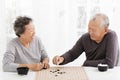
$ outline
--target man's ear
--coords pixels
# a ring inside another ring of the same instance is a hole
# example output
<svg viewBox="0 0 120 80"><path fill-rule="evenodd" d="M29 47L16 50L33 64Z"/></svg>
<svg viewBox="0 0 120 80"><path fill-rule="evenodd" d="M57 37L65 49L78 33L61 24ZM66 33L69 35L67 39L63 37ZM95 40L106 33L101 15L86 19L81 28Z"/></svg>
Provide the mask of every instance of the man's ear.
<svg viewBox="0 0 120 80"><path fill-rule="evenodd" d="M105 28L105 34L109 33L108 32L108 28Z"/></svg>

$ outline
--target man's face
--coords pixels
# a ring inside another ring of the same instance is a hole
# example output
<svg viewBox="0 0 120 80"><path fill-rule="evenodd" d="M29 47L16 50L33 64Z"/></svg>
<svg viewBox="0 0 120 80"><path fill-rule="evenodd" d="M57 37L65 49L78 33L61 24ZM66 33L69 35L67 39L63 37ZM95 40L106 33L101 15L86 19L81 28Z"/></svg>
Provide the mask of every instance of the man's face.
<svg viewBox="0 0 120 80"><path fill-rule="evenodd" d="M107 28L101 26L100 24L100 20L92 21L92 19L89 23L88 27L88 31L90 35L90 38L98 43L101 42L104 36L107 32L108 31Z"/></svg>

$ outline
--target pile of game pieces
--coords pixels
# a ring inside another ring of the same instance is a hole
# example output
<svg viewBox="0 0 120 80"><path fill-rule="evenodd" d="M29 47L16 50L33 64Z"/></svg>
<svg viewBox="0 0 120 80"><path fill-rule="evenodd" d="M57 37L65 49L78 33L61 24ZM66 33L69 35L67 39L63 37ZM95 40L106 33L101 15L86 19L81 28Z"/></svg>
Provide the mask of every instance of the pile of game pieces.
<svg viewBox="0 0 120 80"><path fill-rule="evenodd" d="M50 70L51 73L55 73L55 77L56 77L62 74L65 74L67 72L63 72L59 70L61 69L58 69L54 70Z"/></svg>

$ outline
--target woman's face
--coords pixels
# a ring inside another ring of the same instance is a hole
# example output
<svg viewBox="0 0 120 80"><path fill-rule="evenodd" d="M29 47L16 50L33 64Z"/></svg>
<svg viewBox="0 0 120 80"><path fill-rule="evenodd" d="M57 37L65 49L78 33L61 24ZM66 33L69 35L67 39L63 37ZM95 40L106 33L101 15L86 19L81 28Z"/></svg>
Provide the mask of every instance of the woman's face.
<svg viewBox="0 0 120 80"><path fill-rule="evenodd" d="M34 26L32 22L29 23L29 24L25 26L25 32L22 34L21 35L22 38L24 38L24 40L28 41L26 42L31 42L33 39L35 34L35 30Z"/></svg>

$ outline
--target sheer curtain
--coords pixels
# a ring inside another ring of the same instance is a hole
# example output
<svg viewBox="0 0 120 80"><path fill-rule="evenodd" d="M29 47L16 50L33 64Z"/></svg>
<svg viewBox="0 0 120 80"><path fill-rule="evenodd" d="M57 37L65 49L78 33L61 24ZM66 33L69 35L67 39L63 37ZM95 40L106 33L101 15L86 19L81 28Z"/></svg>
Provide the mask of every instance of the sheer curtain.
<svg viewBox="0 0 120 80"><path fill-rule="evenodd" d="M76 42L83 33L87 32L87 27L90 16L94 14L99 12L104 13L110 18L110 28L114 30L115 30L118 35L119 38L120 36L120 30L119 25L120 25L119 21L120 17L120 10L119 6L120 2L119 0L1 0L0 5L0 16L1 14L0 20L1 24L0 25L0 37L1 35L0 44L0 65L2 65L1 62L6 48L6 44L13 38L16 37L13 30L13 23L16 17L19 16L28 16L32 18L34 22L36 30L36 35L40 37L45 47L47 52L50 57L50 64L53 65L52 63L52 59L54 55L60 55L67 51L67 50L71 49ZM83 55L73 62L67 65L82 65L82 64L85 59L84 53Z"/></svg>

